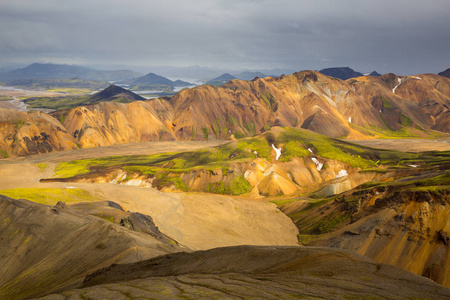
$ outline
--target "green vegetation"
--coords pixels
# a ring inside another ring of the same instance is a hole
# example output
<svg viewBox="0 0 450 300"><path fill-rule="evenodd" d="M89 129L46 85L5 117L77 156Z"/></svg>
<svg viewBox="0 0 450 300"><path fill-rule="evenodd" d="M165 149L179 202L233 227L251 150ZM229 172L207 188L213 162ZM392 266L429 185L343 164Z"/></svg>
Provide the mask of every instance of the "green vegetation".
<svg viewBox="0 0 450 300"><path fill-rule="evenodd" d="M90 96L81 96L69 96L47 97L34 97L26 99L24 103L28 104L30 108L41 108L54 109L56 110L79 106L83 104Z"/></svg>
<svg viewBox="0 0 450 300"><path fill-rule="evenodd" d="M381 95L382 103L383 107L387 109L391 109L392 107L390 102L382 96Z"/></svg>
<svg viewBox="0 0 450 300"><path fill-rule="evenodd" d="M8 101L13 100L13 98L9 96L6 96L0 95L0 101Z"/></svg>
<svg viewBox="0 0 450 300"><path fill-rule="evenodd" d="M42 173L49 165L45 163L39 163L41 164L36 164L36 165L40 170Z"/></svg>
<svg viewBox="0 0 450 300"><path fill-rule="evenodd" d="M266 94L260 94L260 98L262 98L266 105L268 105L270 109L274 112L278 110L278 103L277 101L270 92Z"/></svg>
<svg viewBox="0 0 450 300"><path fill-rule="evenodd" d="M202 127L202 130L205 140L208 140L208 134L209 136L208 128L206 127Z"/></svg>
<svg viewBox="0 0 450 300"><path fill-rule="evenodd" d="M402 125L410 127L412 126L412 120L406 116L402 114L400 114L401 120Z"/></svg>
<svg viewBox="0 0 450 300"><path fill-rule="evenodd" d="M4 158L8 158L9 156L7 152L7 151L0 149L0 155Z"/></svg>
<svg viewBox="0 0 450 300"><path fill-rule="evenodd" d="M90 201L94 199L92 195L88 192L84 190L78 189L67 189L45 188L18 188L16 189L0 190L0 194L16 199L26 199L33 202L49 205L54 205L60 201L67 203L71 202Z"/></svg>
<svg viewBox="0 0 450 300"><path fill-rule="evenodd" d="M88 93L92 91L103 89L108 87L109 83L104 81L88 81L76 78L42 78L40 79L37 78L33 79L28 79L16 80L8 83L13 86L26 88L31 89L44 89L47 91L51 92L74 93L79 94L84 93Z"/></svg>
<svg viewBox="0 0 450 300"><path fill-rule="evenodd" d="M306 148L310 148L321 157L338 160L349 164L353 167L365 168L377 166L371 157L371 153L366 150L362 147L357 146L334 139L318 134L309 131L289 128L286 128L280 135L278 142L288 144L293 141L297 141L297 144L291 143L288 147L289 152L286 155L293 156L306 156L307 150L301 150L303 144Z"/></svg>

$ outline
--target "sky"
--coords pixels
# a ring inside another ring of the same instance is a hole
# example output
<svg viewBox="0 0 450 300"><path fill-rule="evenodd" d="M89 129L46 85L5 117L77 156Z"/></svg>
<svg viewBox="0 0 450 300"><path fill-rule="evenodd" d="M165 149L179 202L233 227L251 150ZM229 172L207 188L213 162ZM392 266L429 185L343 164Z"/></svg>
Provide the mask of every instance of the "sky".
<svg viewBox="0 0 450 300"><path fill-rule="evenodd" d="M19 64L26 65L34 62L105 66L125 66L131 69L140 70L154 66L200 66L213 68L256 69L287 68L295 70L317 70L329 67L349 66L355 70L363 72L377 71L381 73L392 72L401 75L440 72L450 67L450 0L259 0L75 0L0 0L0 66Z"/></svg>

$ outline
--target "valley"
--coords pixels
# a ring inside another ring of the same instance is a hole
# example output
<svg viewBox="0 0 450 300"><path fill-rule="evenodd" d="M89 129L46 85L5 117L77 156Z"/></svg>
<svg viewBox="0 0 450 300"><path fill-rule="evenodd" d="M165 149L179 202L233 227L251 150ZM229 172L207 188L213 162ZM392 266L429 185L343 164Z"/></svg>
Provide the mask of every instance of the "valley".
<svg viewBox="0 0 450 300"><path fill-rule="evenodd" d="M256 78L250 81L235 79L217 86L205 85L183 90L171 97L146 99L114 84L91 95L26 99L26 103L32 107L52 109L52 113L0 109L0 198L0 230L2 261L6 271L0 279L0 297L7 299L43 297L47 299L105 298L121 295L163 298L209 296L231 298L250 297L263 298L316 297L329 298L374 296L393 299L434 297L447 298L450 285L449 250L449 141L448 104L450 100L448 79L432 74L413 76L364 76L342 80L313 71L304 71L277 78ZM137 81L151 78L162 79L153 74Z"/></svg>

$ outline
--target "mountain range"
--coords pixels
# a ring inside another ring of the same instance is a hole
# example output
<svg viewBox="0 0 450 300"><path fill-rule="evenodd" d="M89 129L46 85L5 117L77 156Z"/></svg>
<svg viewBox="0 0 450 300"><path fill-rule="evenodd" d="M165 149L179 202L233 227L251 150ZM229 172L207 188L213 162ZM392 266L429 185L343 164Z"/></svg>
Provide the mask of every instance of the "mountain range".
<svg viewBox="0 0 450 300"><path fill-rule="evenodd" d="M173 81L167 78L158 75L153 73L150 73L143 76L128 80L120 82L122 84L128 85L130 89L134 90L157 89L155 90L162 89L168 89L166 88L172 89L175 87L180 87L189 86L193 84L191 83L180 80Z"/></svg>
<svg viewBox="0 0 450 300"><path fill-rule="evenodd" d="M13 111L3 111L0 119L3 124L1 149L9 155L20 155L45 151L38 146L42 139L40 132L47 134L60 129L58 137L68 141L63 144L87 147L154 140L198 140L240 138L257 134L268 130L273 126L304 128L333 137L361 138L380 137L430 137L436 132L450 133L450 113L448 109L450 96L450 79L438 75L426 74L415 76L401 76L386 74L380 77L365 76L345 81L333 78L314 71L303 71L278 78L260 78L254 81L232 80L226 84L216 87L205 85L182 91L169 99L157 99L145 101L137 101L127 104L103 102L90 106L73 108L55 113L59 121L41 123L32 120L45 117L36 113L20 113ZM17 122L23 122L31 126L17 126ZM61 148L61 143L55 141L55 149ZM45 116L49 121L52 116Z"/></svg>
<svg viewBox="0 0 450 300"><path fill-rule="evenodd" d="M130 70L96 70L84 67L73 65L51 64L34 63L24 68L18 69L3 73L0 74L0 81L9 82L16 80L46 78L78 78L86 80L109 81L116 81L129 79L141 76L140 74Z"/></svg>

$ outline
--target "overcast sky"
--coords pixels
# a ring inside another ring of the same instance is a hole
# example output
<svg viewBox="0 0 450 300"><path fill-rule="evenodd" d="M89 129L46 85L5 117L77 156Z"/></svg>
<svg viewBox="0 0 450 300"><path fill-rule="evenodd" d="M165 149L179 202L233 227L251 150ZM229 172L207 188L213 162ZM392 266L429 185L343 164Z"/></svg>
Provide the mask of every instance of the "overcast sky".
<svg viewBox="0 0 450 300"><path fill-rule="evenodd" d="M0 66L12 63L52 62L85 65L117 65L146 67L157 66L187 66L198 65L208 67L250 69L277 68L290 68L296 70L312 69L316 70L328 67L349 66L358 71L365 72L375 70L381 73L413 74L442 71L450 67L450 0L442 0L270 0L90 0L0 0Z"/></svg>

